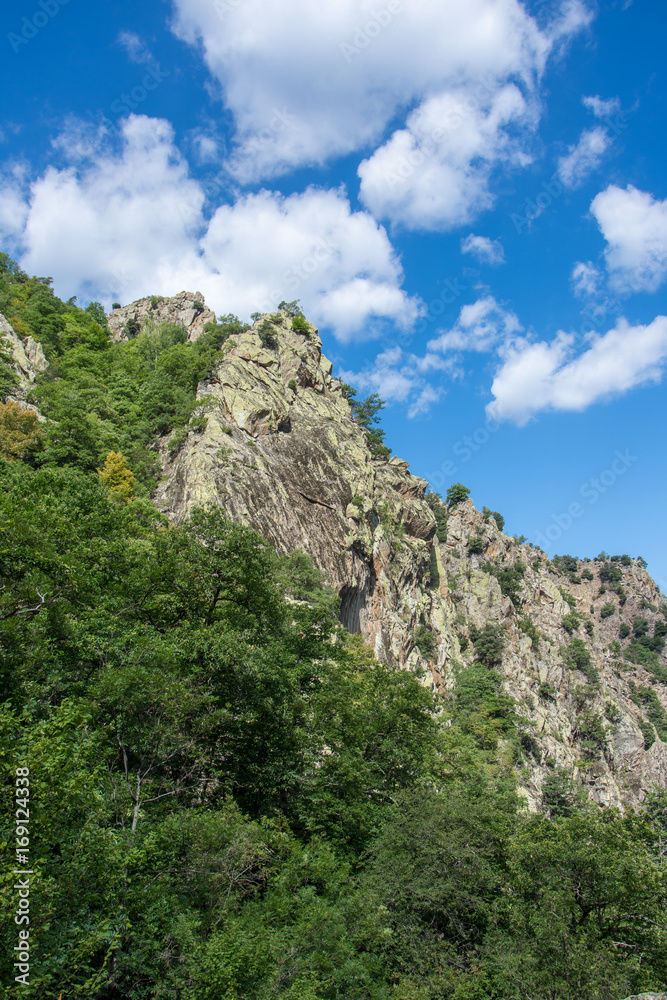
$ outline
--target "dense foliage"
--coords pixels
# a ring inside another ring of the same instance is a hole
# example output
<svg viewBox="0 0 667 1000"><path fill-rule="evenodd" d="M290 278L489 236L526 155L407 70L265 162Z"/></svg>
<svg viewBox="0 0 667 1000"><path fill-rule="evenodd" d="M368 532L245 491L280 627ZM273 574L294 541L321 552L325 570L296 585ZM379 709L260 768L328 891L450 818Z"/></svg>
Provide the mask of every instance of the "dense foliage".
<svg viewBox="0 0 667 1000"><path fill-rule="evenodd" d="M125 345L64 343L68 319L89 323L67 305L48 328L30 327L48 346L53 366L36 390L57 425L37 452L0 459L0 749L3 843L14 852L16 767L30 769L30 989L14 983L16 889L10 862L0 884L3 996L98 1000L433 1000L612 1000L660 987L667 977L667 887L665 802L655 795L645 816L589 810L578 801L568 777L555 770L545 786L544 815L528 816L516 792L516 769L534 746L526 722L501 686L504 633L489 626L471 633L478 662L459 670L453 695L437 699L420 676L379 663L358 638L345 634L335 619L337 601L305 555L278 557L256 533L226 521L219 509L196 509L182 525L170 526L145 497L152 435L187 415L196 379L222 344L234 319L210 329L208 346L186 345L169 329ZM580 640L571 640L566 656L573 669L587 670ZM54 300L48 285L31 285L45 309ZM137 391L153 402L148 414L135 405ZM414 640L426 650L430 632L422 626ZM593 717L583 722L592 743L598 731ZM636 645L648 634L635 622ZM4 285L27 284L11 273ZM160 399L167 381L176 394ZM652 705L655 728L664 721Z"/></svg>
<svg viewBox="0 0 667 1000"><path fill-rule="evenodd" d="M147 324L142 332L125 344L110 340L103 309L95 302L84 310L72 303L62 303L52 291L49 278L30 278L4 255L0 255L0 309L21 336L32 335L42 346L51 365L36 381L31 397L49 421L42 449L33 457L37 464L49 466L73 466L90 471L98 468L109 452L121 452L146 495L156 485L159 469L155 444L157 436L176 430L173 441L177 446L190 422L206 421L196 401L197 385L215 365L226 338L247 328L234 316L226 316L217 324L209 324L205 334L192 344L187 342L184 328L174 324Z"/></svg>

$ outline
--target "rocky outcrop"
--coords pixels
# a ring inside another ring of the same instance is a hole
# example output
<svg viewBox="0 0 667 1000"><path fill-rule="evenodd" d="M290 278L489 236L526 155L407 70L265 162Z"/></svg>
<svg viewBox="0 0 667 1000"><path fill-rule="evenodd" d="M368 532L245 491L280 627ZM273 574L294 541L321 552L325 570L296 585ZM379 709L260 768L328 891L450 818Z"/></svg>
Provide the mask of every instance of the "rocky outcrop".
<svg viewBox="0 0 667 1000"><path fill-rule="evenodd" d="M190 341L196 340L203 333L206 323L216 323L215 313L206 307L204 296L199 292L192 293L184 291L173 297L152 296L138 300L121 308L112 310L108 318L108 327L114 340L126 341L145 328L147 323L159 324L165 322L173 323L185 327Z"/></svg>
<svg viewBox="0 0 667 1000"><path fill-rule="evenodd" d="M623 657L633 636L619 638L644 617L650 630L665 619L667 605L647 572L637 561L613 562L621 576L621 590L601 593L600 564L578 562L566 572L537 550L506 536L468 500L437 519L425 497L426 481L412 475L405 461L374 459L329 362L314 327L307 336L294 330L285 313L271 317L277 346L261 346L258 326L227 341L219 368L198 388L200 407L184 440L165 440L160 444L165 476L155 498L159 507L176 520L196 504L219 503L231 518L252 526L281 551L306 550L341 596L341 617L348 629L361 633L381 658L406 668L425 667L433 683L446 693L455 687L457 672L475 661L474 630L493 623L506 641L500 670L506 692L515 699L527 731L523 791L532 809L541 806L544 781L555 767L563 766L592 799L604 805L638 804L652 784L667 785L667 745L660 740L648 716L667 709L667 686L656 679L667 666L663 655L655 671ZM583 670L569 664L566 650L575 639L587 649L591 664ZM515 581L510 597L506 573ZM647 690L655 700L647 708Z"/></svg>
<svg viewBox="0 0 667 1000"><path fill-rule="evenodd" d="M13 362L13 367L16 378L16 385L7 392L7 397L11 399L24 409L33 411L37 414L40 420L44 419L37 408L25 401L27 394L38 373L45 370L48 364L41 345L31 336L22 339L14 329L4 315L0 314L0 342L11 355Z"/></svg>
<svg viewBox="0 0 667 1000"><path fill-rule="evenodd" d="M41 346L32 336L22 339L4 316L0 313L0 340L4 340L13 357L14 367L21 388L25 389L33 382L37 374L45 369L48 364Z"/></svg>

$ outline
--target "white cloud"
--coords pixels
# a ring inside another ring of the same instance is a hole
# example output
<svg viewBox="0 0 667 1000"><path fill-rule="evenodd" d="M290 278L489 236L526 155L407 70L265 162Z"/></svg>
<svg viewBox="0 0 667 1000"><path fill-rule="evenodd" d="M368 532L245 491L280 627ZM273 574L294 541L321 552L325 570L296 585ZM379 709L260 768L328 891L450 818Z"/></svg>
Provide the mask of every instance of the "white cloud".
<svg viewBox="0 0 667 1000"><path fill-rule="evenodd" d="M582 98L582 102L587 109L593 113L596 118L607 119L619 112L621 107L620 100L616 97L609 99L603 99L598 96L586 96Z"/></svg>
<svg viewBox="0 0 667 1000"><path fill-rule="evenodd" d="M129 31L121 31L117 38L117 42L126 50L129 60L138 64L148 63L152 61L152 56L149 50L143 41L136 33Z"/></svg>
<svg viewBox="0 0 667 1000"><path fill-rule="evenodd" d="M594 298L601 293L604 278L599 268L590 261L586 262L577 262L574 266L571 273L571 280L575 295L581 298Z"/></svg>
<svg viewBox="0 0 667 1000"><path fill-rule="evenodd" d="M189 44L201 46L208 67L221 86L221 95L236 121L238 149L230 165L240 180L251 181L300 165L317 163L378 143L390 121L407 108L447 92L472 93L481 82L494 93L513 79L530 89L544 68L546 58L559 39L581 29L591 17L580 3L565 3L556 19L541 31L518 0L417 0L374 3L369 0L346 0L325 4L303 0L281 5L262 0L174 0L174 31ZM274 130L268 141L257 148L257 136L268 130L277 111L290 116L286 127Z"/></svg>
<svg viewBox="0 0 667 1000"><path fill-rule="evenodd" d="M474 255L479 261L495 266L505 263L504 249L501 242L498 240L493 241L487 237L471 234L461 241L461 249L463 253Z"/></svg>
<svg viewBox="0 0 667 1000"><path fill-rule="evenodd" d="M487 407L487 416L496 421L510 420L522 426L537 413L550 410L581 411L592 404L642 385L661 381L667 361L667 316L658 316L650 325L631 327L625 319L620 319L615 327L592 341L590 347L577 357L573 357L574 337L561 331L552 343L531 343L526 340L515 342L504 350L504 360L492 384L494 399Z"/></svg>
<svg viewBox="0 0 667 1000"><path fill-rule="evenodd" d="M494 168L501 162L522 166L529 162L517 135L534 120L534 112L514 83L493 91L478 84L477 92L459 89L428 99L408 117L406 128L397 131L359 167L361 201L378 217L387 217L408 227L431 230L448 229L468 223L482 211L491 207L494 201L490 181Z"/></svg>
<svg viewBox="0 0 667 1000"><path fill-rule="evenodd" d="M173 294L184 288L202 291L214 310L248 316L253 310L274 308L281 299L300 298L311 320L330 326L338 337L372 336L384 320L408 328L419 314L419 304L401 289L402 268L384 229L366 212L353 212L343 191L310 189L287 198L265 190L218 208L210 221L203 216L204 193L173 143L173 131L166 121L131 115L123 124L121 151L103 150L93 160L60 170L52 168L32 184L29 201L17 200L12 187L3 187L7 216L15 231L25 217L25 226L18 237L25 250L21 264L32 273L48 272L65 298L74 293L83 299L130 301L148 293Z"/></svg>
<svg viewBox="0 0 667 1000"><path fill-rule="evenodd" d="M608 131L600 126L582 132L577 145L569 147L569 153L558 160L557 173L564 186L573 189L580 186L586 179L599 165L611 142Z"/></svg>
<svg viewBox="0 0 667 1000"><path fill-rule="evenodd" d="M428 342L428 351L444 353L465 351L486 352L499 343L507 341L514 337L522 328L517 316L513 313L505 310L498 304L493 296L486 296L471 304L463 306L458 319L454 327Z"/></svg>
<svg viewBox="0 0 667 1000"><path fill-rule="evenodd" d="M620 293L643 291L653 292L661 285L667 276L667 199L660 201L630 185L624 189L611 184L592 201L591 210L608 245L605 252L606 262L612 286Z"/></svg>
<svg viewBox="0 0 667 1000"><path fill-rule="evenodd" d="M421 359L404 353L400 347L394 345L378 354L371 365L358 372L348 371L340 373L340 377L366 392L376 392L383 399L390 403L408 403L407 417L411 419L428 412L432 404L440 399L444 391L427 383L422 373L423 367L420 363Z"/></svg>
<svg viewBox="0 0 667 1000"><path fill-rule="evenodd" d="M197 161L201 164L207 164L216 162L220 156L218 144L215 139L204 134L197 134L193 140L193 144Z"/></svg>

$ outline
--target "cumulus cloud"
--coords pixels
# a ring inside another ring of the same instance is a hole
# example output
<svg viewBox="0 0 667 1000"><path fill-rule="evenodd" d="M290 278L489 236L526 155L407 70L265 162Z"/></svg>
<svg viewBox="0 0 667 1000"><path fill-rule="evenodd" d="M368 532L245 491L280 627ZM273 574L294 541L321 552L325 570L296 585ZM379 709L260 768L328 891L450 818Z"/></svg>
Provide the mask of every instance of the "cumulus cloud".
<svg viewBox="0 0 667 1000"><path fill-rule="evenodd" d="M551 343L532 343L527 340L515 341L505 349L503 362L494 379L491 389L494 399L487 407L487 416L496 421L508 420L524 426L538 412L553 410L566 411L581 411L592 404L649 383L662 380L667 359L667 316L658 316L651 324L631 326L625 319L620 319L614 328L593 340L587 350L574 358L574 336L561 331Z"/></svg>
<svg viewBox="0 0 667 1000"><path fill-rule="evenodd" d="M600 126L582 132L577 145L569 147L569 152L558 160L557 173L564 186L571 189L578 188L599 165L611 142L608 131Z"/></svg>
<svg viewBox="0 0 667 1000"><path fill-rule="evenodd" d="M84 299L131 301L150 292L173 294L186 287L203 291L214 310L247 316L256 309L273 309L281 299L300 298L311 319L332 328L338 337L372 336L384 320L409 328L419 313L419 303L401 290L402 268L384 229L366 212L353 212L343 191L312 189L287 197L266 190L219 207L209 221L203 214L204 194L200 185L189 176L188 166L174 145L171 125L161 120L132 116L123 123L121 149L100 151L94 159L58 170L53 167L32 184L28 198L17 197L15 188L3 187L4 215L24 249L22 265L34 274L48 270L66 297L73 293Z"/></svg>
<svg viewBox="0 0 667 1000"><path fill-rule="evenodd" d="M534 120L534 111L515 84L510 84L493 91L482 86L475 88L479 97L474 92L460 89L444 93L427 100L408 117L406 128L398 130L359 167L361 201L378 217L390 219L411 228L434 230L450 229L469 222L495 202L490 183L493 171L501 161L523 167L530 159L523 151L517 135Z"/></svg>
<svg viewBox="0 0 667 1000"><path fill-rule="evenodd" d="M649 193L641 191L630 185L625 189L610 184L606 190L597 195L591 205L591 210L607 243L605 257L612 287L620 293L643 291L653 292L661 285L667 276L667 199L661 201L656 199Z"/></svg>
<svg viewBox="0 0 667 1000"><path fill-rule="evenodd" d="M515 314L502 308L498 304L493 296L486 296L473 303L463 306L456 323L452 329L441 333L438 337L427 342L429 351L442 353L468 351L479 352L487 352L498 344L509 340L522 330L521 324Z"/></svg>
<svg viewBox="0 0 667 1000"><path fill-rule="evenodd" d="M406 108L458 88L468 96L483 81L493 94L514 79L530 90L541 73L548 55L559 40L581 29L591 18L582 4L569 0L551 23L541 30L518 0L419 0L374 4L367 0L342 0L334 4L318 4L310 0L296 0L285 6L258 0L174 0L173 31L188 43L200 46L209 69L220 84L222 98L233 114L237 129L237 148L229 166L241 181L252 181L305 164L314 164L378 143L389 123ZM277 112L289 118L284 128L270 128ZM268 136L258 149L257 136ZM459 134L450 139L458 145Z"/></svg>
<svg viewBox="0 0 667 1000"><path fill-rule="evenodd" d="M616 97L609 99L603 99L598 96L584 96L581 101L587 109L592 112L595 117L602 119L606 119L619 112L621 107L620 100Z"/></svg>
<svg viewBox="0 0 667 1000"><path fill-rule="evenodd" d="M376 392L389 401L407 404L409 418L426 413L444 394L446 381L464 376L463 358L467 352L488 353L498 360L491 388L492 400L486 408L488 418L497 423L507 421L523 426L538 414L549 411L576 412L644 385L661 381L667 364L667 317L659 316L648 325L631 325L623 316L604 334L589 334L583 338L561 330L551 342L539 341L525 332L515 314L502 308L491 295L463 307L455 326L429 342L424 357L406 353L398 346L383 351L368 368L356 373L345 373L346 378L364 390ZM440 376L441 385L431 384L436 375Z"/></svg>
<svg viewBox="0 0 667 1000"><path fill-rule="evenodd" d="M471 234L461 241L461 249L463 253L475 256L479 261L495 266L505 263L505 258L504 249L500 240L492 240L486 237Z"/></svg>

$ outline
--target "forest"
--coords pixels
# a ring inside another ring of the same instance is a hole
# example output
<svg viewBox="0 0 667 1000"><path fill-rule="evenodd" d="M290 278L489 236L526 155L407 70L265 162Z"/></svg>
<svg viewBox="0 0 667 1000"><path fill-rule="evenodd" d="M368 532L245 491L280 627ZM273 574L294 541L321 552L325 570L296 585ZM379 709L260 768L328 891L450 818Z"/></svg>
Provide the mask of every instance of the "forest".
<svg viewBox="0 0 667 1000"><path fill-rule="evenodd" d="M182 524L170 524L149 502L160 472L154 441L197 420L196 387L214 365L226 338L243 324L226 315L193 345L173 326L146 331L124 344L110 341L102 307L60 302L46 278L30 278L5 256L0 257L0 311L20 334L40 341L49 362L28 397L48 419L38 424L29 411L18 437L8 356L0 358L0 635L3 876L0 891L4 996L88 1000L270 1000L614 1000L660 988L667 982L667 791L649 792L642 812L605 810L582 799L569 775L554 768L542 814L529 814L517 789L527 731L490 658L459 670L452 695L437 695L419 674L380 663L360 639L345 632L336 619L337 599L306 555L280 556L254 531L227 520L218 508L195 509ZM17 804L28 815L30 987L15 981Z"/></svg>

